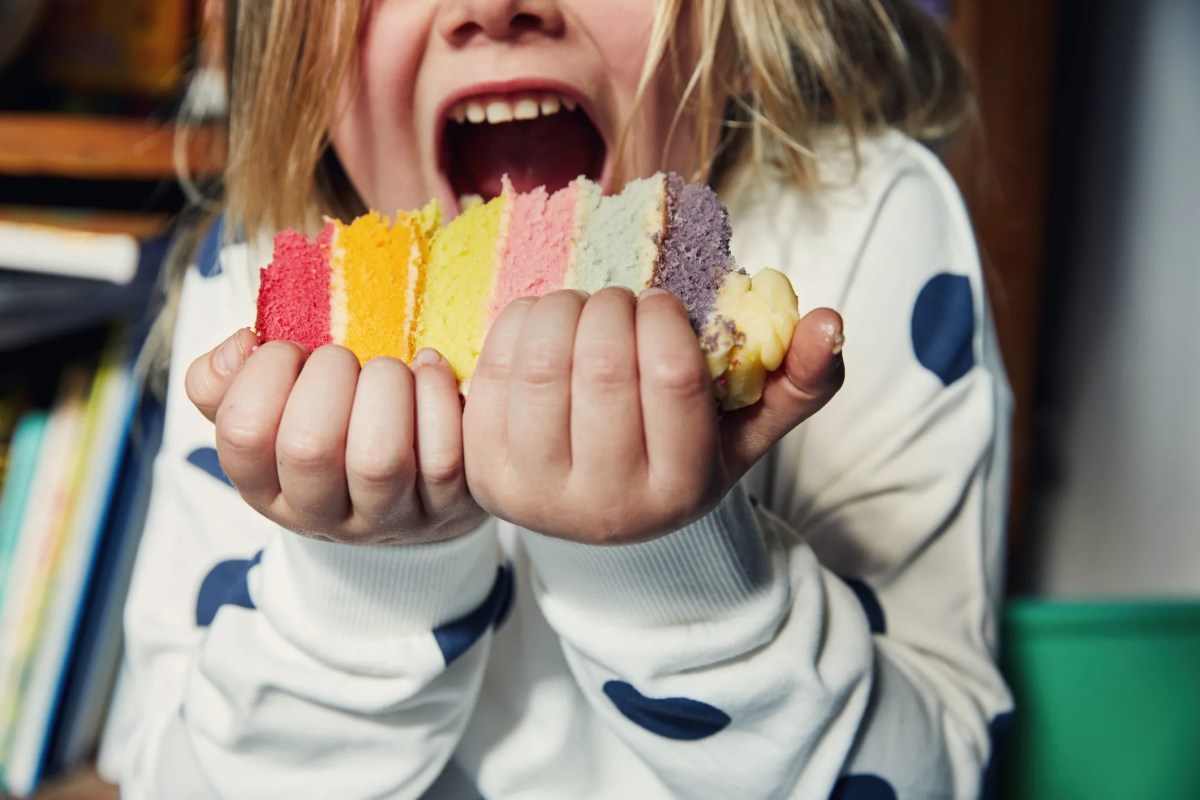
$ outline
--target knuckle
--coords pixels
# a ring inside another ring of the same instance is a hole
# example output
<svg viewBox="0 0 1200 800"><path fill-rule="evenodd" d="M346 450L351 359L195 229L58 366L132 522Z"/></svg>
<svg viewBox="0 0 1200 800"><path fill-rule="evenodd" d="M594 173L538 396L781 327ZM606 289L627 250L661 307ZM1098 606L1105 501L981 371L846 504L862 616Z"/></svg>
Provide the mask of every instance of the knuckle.
<svg viewBox="0 0 1200 800"><path fill-rule="evenodd" d="M277 456L288 465L298 469L318 468L326 466L335 460L336 451L332 441L320 432L310 429L299 429L289 431L280 435L276 445Z"/></svg>
<svg viewBox="0 0 1200 800"><path fill-rule="evenodd" d="M650 365L643 367L645 378L651 388L675 397L690 398L706 394L711 391L709 387L710 377L704 364L693 358L666 358L654 360Z"/></svg>
<svg viewBox="0 0 1200 800"><path fill-rule="evenodd" d="M613 347L591 349L580 354L574 368L584 382L601 386L615 386L632 382L636 377L636 371L633 359Z"/></svg>
<svg viewBox="0 0 1200 800"><path fill-rule="evenodd" d="M500 383L507 382L512 370L512 361L510 355L497 352L491 352L480 358L475 369L475 380Z"/></svg>
<svg viewBox="0 0 1200 800"><path fill-rule="evenodd" d="M531 344L521 355L520 365L515 368L516 378L522 383L532 387L551 386L562 382L570 367L569 356L564 349L555 343L547 341L540 341Z"/></svg>
<svg viewBox="0 0 1200 800"><path fill-rule="evenodd" d="M373 485L384 485L394 483L413 472L413 460L411 455L397 450L379 447L372 447L347 454L346 469L349 475L360 482Z"/></svg>
<svg viewBox="0 0 1200 800"><path fill-rule="evenodd" d="M427 484L438 486L447 486L458 482L463 476L463 463L461 451L433 451L422 455L420 466L420 473Z"/></svg>
<svg viewBox="0 0 1200 800"><path fill-rule="evenodd" d="M244 411L240 406L223 407L218 413L216 430L218 440L231 451L239 454L256 452L272 445L272 430L258 415Z"/></svg>

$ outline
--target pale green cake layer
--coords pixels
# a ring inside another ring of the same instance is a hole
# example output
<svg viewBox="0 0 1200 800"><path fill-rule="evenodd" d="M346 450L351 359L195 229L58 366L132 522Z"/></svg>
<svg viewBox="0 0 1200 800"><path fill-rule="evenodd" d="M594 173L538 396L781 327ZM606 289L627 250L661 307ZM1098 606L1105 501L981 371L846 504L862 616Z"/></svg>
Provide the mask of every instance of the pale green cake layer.
<svg viewBox="0 0 1200 800"><path fill-rule="evenodd" d="M658 242L664 227L666 211L665 179L661 173L651 177L630 182L621 194L601 198L583 219L583 230L574 258L573 268L568 277L568 286L592 293L606 286L624 286L637 293L650 284L658 253ZM588 199L581 193L581 208Z"/></svg>

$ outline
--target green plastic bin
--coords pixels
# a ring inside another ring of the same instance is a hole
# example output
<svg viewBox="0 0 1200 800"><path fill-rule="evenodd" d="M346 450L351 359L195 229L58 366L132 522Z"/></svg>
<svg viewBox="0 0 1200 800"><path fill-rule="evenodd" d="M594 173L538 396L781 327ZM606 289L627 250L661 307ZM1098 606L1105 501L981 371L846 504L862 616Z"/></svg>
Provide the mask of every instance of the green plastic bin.
<svg viewBox="0 0 1200 800"><path fill-rule="evenodd" d="M1062 602L1018 599L1007 606L1003 622L1003 666L1017 701L1012 731L1002 762L1004 797L1014 800L1141 800L1200 800L1200 602Z"/></svg>

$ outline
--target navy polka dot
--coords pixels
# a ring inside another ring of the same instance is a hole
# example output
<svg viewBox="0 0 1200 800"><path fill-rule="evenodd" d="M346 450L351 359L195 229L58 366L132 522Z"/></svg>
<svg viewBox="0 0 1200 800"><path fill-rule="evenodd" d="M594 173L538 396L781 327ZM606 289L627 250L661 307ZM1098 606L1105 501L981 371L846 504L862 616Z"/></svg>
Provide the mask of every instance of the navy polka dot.
<svg viewBox="0 0 1200 800"><path fill-rule="evenodd" d="M197 260L197 267L201 276L208 278L220 275L222 271L219 255L224 234L224 217L220 216L210 225L201 244Z"/></svg>
<svg viewBox="0 0 1200 800"><path fill-rule="evenodd" d="M991 743L991 753L982 778L981 791L981 800L987 800L1000 796L1000 771L1006 747L1014 721L1014 715L1011 710L997 715L989 725L989 735Z"/></svg>
<svg viewBox="0 0 1200 800"><path fill-rule="evenodd" d="M192 451L187 457L187 461L222 482L232 487L232 483L221 467L216 450L210 447L203 447Z"/></svg>
<svg viewBox="0 0 1200 800"><path fill-rule="evenodd" d="M196 625L203 627L210 625L221 606L232 605L250 609L256 608L250 596L248 584L248 571L261 561L262 552L258 551L251 559L234 559L221 562L213 567L203 581L197 596L196 611Z"/></svg>
<svg viewBox="0 0 1200 800"><path fill-rule="evenodd" d="M624 716L642 728L666 738L689 741L702 739L718 733L730 723L731 718L718 708L696 700L681 697L665 698L648 698L626 681L610 680L604 684L603 691Z"/></svg>
<svg viewBox="0 0 1200 800"><path fill-rule="evenodd" d="M842 777L837 781L830 795L830 800L897 800L897 794L894 788L885 780L877 775L869 774L859 774Z"/></svg>
<svg viewBox="0 0 1200 800"><path fill-rule="evenodd" d="M510 564L507 568L501 567L498 572L496 581L497 585L492 591L498 593L499 597L495 611L493 622L494 627L498 630L507 619L512 606L515 593L513 569Z"/></svg>
<svg viewBox="0 0 1200 800"><path fill-rule="evenodd" d="M876 595L871 587L861 580L850 578L843 578L844 581L854 593L859 601L868 620L870 631L875 634L886 634L886 618L882 607Z"/></svg>
<svg viewBox="0 0 1200 800"><path fill-rule="evenodd" d="M492 588L487 597L479 606L464 616L435 628L433 634L447 665L467 651L491 625L500 626L511 607L514 591L514 585L510 567L500 565Z"/></svg>
<svg viewBox="0 0 1200 800"><path fill-rule="evenodd" d="M969 281L965 276L942 273L930 279L919 293L913 311L911 323L912 344L917 360L940 379L944 385L949 385L966 374L975 363L973 345L975 318L973 297Z"/></svg>

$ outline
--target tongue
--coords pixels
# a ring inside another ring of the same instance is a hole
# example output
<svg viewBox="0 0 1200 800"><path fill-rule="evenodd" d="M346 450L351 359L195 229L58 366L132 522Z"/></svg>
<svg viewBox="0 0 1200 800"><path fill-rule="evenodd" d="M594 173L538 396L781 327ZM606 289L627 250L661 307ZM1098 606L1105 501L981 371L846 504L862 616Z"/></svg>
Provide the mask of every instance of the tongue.
<svg viewBox="0 0 1200 800"><path fill-rule="evenodd" d="M605 151L603 141L585 113L563 111L553 115L532 120L495 124L449 125L447 146L451 168L450 177L457 195L477 194L486 199L498 196L502 189L502 177L507 174L516 191L525 192L544 185L548 191L558 190L580 175L597 178L602 168Z"/></svg>

